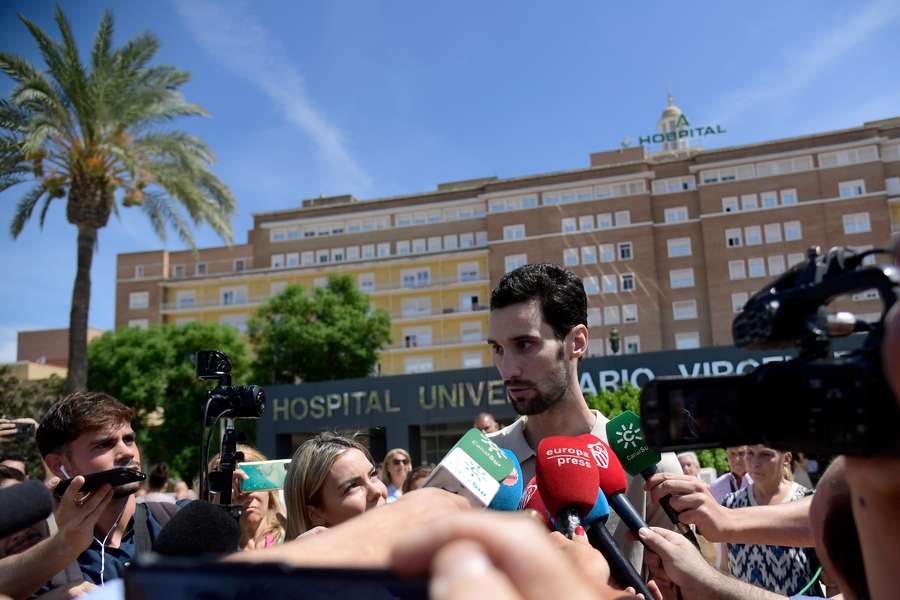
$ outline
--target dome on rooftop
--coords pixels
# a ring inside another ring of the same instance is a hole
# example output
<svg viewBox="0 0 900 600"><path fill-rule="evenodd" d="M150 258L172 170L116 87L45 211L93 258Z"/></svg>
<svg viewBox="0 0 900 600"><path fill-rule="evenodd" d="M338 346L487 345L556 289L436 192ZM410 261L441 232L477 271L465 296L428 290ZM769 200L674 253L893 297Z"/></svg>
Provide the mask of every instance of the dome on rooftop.
<svg viewBox="0 0 900 600"><path fill-rule="evenodd" d="M662 113L661 120L663 120L680 117L684 112L677 106L673 104L673 99L670 93L667 98L667 106Z"/></svg>

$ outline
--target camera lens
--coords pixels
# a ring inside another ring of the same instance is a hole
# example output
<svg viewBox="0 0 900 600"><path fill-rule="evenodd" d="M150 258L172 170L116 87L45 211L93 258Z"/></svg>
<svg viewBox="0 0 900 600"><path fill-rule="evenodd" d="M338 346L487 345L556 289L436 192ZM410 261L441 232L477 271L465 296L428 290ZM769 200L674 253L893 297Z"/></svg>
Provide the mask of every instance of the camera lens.
<svg viewBox="0 0 900 600"><path fill-rule="evenodd" d="M265 407L265 392L262 387L254 385L247 385L245 386L236 386L236 395L235 416L239 418L261 418Z"/></svg>

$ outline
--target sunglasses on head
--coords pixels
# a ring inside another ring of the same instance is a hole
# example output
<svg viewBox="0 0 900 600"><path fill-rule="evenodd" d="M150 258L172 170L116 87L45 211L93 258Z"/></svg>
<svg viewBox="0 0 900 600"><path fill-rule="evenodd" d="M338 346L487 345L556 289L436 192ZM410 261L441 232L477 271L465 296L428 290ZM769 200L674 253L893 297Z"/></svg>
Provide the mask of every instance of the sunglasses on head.
<svg viewBox="0 0 900 600"><path fill-rule="evenodd" d="M404 458L402 459L401 459L396 458L392 459L392 464L396 466L397 465L404 465L409 464L409 460Z"/></svg>

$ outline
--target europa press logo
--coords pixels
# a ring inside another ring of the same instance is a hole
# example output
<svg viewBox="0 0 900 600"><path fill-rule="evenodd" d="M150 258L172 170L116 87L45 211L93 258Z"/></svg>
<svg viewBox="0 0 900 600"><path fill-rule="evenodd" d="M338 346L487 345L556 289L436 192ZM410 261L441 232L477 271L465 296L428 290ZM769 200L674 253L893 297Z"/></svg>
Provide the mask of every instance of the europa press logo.
<svg viewBox="0 0 900 600"><path fill-rule="evenodd" d="M639 444L643 441L641 429L636 427L634 423L626 423L616 431L617 443L621 444L622 448L627 450L630 447L637 448Z"/></svg>
<svg viewBox="0 0 900 600"><path fill-rule="evenodd" d="M590 451L595 461L600 468L606 469L609 464L609 454L606 445L601 440L595 443L586 445L589 451Z"/></svg>
<svg viewBox="0 0 900 600"><path fill-rule="evenodd" d="M520 501L519 508L522 509L526 507L530 503L532 498L537 491L537 483L529 483L525 488L522 496Z"/></svg>

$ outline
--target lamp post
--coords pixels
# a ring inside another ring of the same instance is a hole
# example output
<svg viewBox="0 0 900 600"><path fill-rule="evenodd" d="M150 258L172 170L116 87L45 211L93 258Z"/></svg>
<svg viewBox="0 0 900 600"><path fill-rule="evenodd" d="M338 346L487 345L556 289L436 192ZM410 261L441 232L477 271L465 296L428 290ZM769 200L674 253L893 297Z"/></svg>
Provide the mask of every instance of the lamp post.
<svg viewBox="0 0 900 600"><path fill-rule="evenodd" d="M609 334L609 343L611 351L613 355L617 355L619 353L620 343L620 335L619 331L617 327L613 327Z"/></svg>

